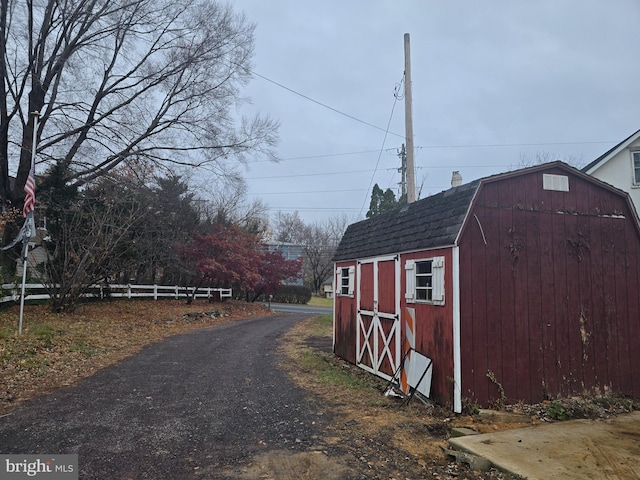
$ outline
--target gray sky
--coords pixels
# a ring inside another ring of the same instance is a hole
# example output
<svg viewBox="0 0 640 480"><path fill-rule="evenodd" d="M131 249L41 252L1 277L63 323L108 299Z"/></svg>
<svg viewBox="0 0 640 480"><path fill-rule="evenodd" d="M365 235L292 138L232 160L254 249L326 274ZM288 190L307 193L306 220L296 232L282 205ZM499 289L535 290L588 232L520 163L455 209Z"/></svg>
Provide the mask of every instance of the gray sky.
<svg viewBox="0 0 640 480"><path fill-rule="evenodd" d="M232 6L257 25L253 71L257 74L244 92L253 101L244 108L246 113L260 112L280 121L279 163L253 162L245 170L250 199L260 198L275 211L298 212L305 222L319 221L345 213L354 221L365 217L373 184L398 191L400 158L396 154L404 140L404 101L394 98L394 89L402 83L404 68L403 34L410 33L416 180L422 198L449 188L452 170L459 170L465 182L519 167L523 156L531 158L544 153L552 159L573 159L588 163L640 128L640 109L637 104L640 82L640 65L636 52L640 14L639 0L494 0L490 1L456 0L327 0L312 2L297 0L234 0ZM355 120L293 93L289 89L360 120Z"/></svg>

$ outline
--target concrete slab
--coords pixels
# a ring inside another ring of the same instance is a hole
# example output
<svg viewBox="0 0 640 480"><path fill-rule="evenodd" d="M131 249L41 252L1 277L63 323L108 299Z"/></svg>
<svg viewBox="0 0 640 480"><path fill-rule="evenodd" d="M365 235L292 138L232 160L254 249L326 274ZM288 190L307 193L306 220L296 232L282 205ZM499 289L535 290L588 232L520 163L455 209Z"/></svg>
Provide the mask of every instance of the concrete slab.
<svg viewBox="0 0 640 480"><path fill-rule="evenodd" d="M530 480L575 480L598 479L619 480L640 479L640 411L606 420L577 420L540 425L492 433L454 438L449 440L450 445L456 449L486 458L496 467L507 472L521 476Z"/></svg>

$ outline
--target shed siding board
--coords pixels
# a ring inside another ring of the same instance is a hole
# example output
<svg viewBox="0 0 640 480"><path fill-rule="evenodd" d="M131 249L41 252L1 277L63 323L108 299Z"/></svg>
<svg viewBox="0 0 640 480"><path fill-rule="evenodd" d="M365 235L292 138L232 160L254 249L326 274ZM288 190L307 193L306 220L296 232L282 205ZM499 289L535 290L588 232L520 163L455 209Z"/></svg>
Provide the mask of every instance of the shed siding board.
<svg viewBox="0 0 640 480"><path fill-rule="evenodd" d="M395 264L392 260L378 263L379 300L378 309L383 312L394 312L396 304L395 287Z"/></svg>
<svg viewBox="0 0 640 480"><path fill-rule="evenodd" d="M418 352L432 359L433 365L431 395L434 400L444 405L451 405L453 400L451 379L453 378L453 342L452 277L452 258L451 249L439 249L423 252L417 252L401 255L401 266L408 260L413 260L444 256L445 268L445 304L441 306L421 303L413 303L408 305L402 297L402 310L408 306L415 309L415 347ZM406 292L406 276L401 274L401 291ZM404 336L405 326L403 321L402 330Z"/></svg>
<svg viewBox="0 0 640 480"><path fill-rule="evenodd" d="M636 341L640 338L640 250L635 242L636 248L630 248L628 252L628 263L627 286L635 286L635 290L629 290L630 294L628 298L629 314L628 318L629 324L630 352L631 366L636 368L631 375L631 382L630 390L628 394L637 398L640 397L640 373L637 366L640 361L640 341ZM627 237L628 240L634 236L630 234ZM634 245L633 241L628 244ZM639 292L634 295L633 292ZM632 339L636 339L635 343Z"/></svg>
<svg viewBox="0 0 640 480"><path fill-rule="evenodd" d="M525 220L527 244L526 255L526 262L522 262L522 268L526 270L527 284L525 298L522 304L526 304L528 320L529 364L530 377L529 381L530 397L536 396L536 392L543 392L544 378L544 367L542 351L542 344L544 324L542 318L542 307L544 300L542 294L541 251L541 217L539 213L540 205L538 191L541 180L541 173L535 181L525 181L521 188L525 193L525 200L522 206L522 214Z"/></svg>
<svg viewBox="0 0 640 480"><path fill-rule="evenodd" d="M606 311L608 330L608 347L609 355L608 359L609 369L609 383L614 391L620 391L620 372L622 367L619 341L624 344L624 340L618 337L623 333L620 329L621 318L624 313L621 307L616 301L617 297L616 290L620 283L616 281L618 266L616 263L616 248L618 248L615 237L616 233L615 229L617 219L609 218L604 218L602 224L604 229L603 233L607 239L607 253L605 260L608 264L605 273L604 281L608 288L605 297ZM623 245L619 246L624 249Z"/></svg>
<svg viewBox="0 0 640 480"><path fill-rule="evenodd" d="M566 269L567 263L566 258L565 237L566 227L565 223L566 215L558 212L564 212L564 192L550 192L551 202L552 232L552 253L554 288L553 300L555 307L555 317L553 321L555 332L555 352L550 350L549 354L555 356L558 367L558 388L561 396L569 396L573 389L574 377L575 373L571 368L569 352L569 343L570 333L569 328L568 295Z"/></svg>
<svg viewBox="0 0 640 480"><path fill-rule="evenodd" d="M487 225L487 219L483 206L477 212L468 231L469 241L465 248L460 248L460 274L461 312L466 314L461 315L462 375L462 397L475 402L477 397L488 398L488 383L487 378L474 375L474 371L486 373L488 368L488 362L487 358L489 345L497 345L495 339L488 336L488 323L484 321L474 322L474 318L482 319L487 318L488 298L492 289L492 282L487 276L487 248L483 234L484 229Z"/></svg>
<svg viewBox="0 0 640 480"><path fill-rule="evenodd" d="M594 253L590 251L591 233L593 217L580 214L577 218L577 226L574 232L569 232L573 243L570 247L573 256L577 262L579 291L577 295L579 299L579 321L581 325L580 335L583 371L583 385L585 391L594 391L597 384L596 377L596 365L595 360L596 356L595 339L593 333L593 320L591 316L590 306L593 302L591 264ZM592 199L590 193L590 185L585 182L576 182L574 189L576 193L576 211L581 212L589 212Z"/></svg>
<svg viewBox="0 0 640 480"><path fill-rule="evenodd" d="M492 367L497 380L505 390L515 397L517 393L517 355L515 341L514 277L514 270L517 257L520 253L517 249L521 247L521 239L518 232L513 232L513 217L511 185L512 181L498 182L499 190L499 225L498 230L501 240L498 246L499 252L498 277L500 281L499 286L499 299L500 311L499 316L502 332L502 346L503 360ZM497 384L495 385L496 399L500 398Z"/></svg>
<svg viewBox="0 0 640 480"><path fill-rule="evenodd" d="M360 310L373 311L374 309L373 286L373 278L374 280L373 271L374 267L373 263L364 263L360 265L361 276L360 274Z"/></svg>
<svg viewBox="0 0 640 480"><path fill-rule="evenodd" d="M529 240L531 233L528 228L528 219L526 213L523 209L526 204L525 185L521 176L514 180L513 196L514 200L513 206L514 210L512 221L512 237L519 249L514 253L512 261L514 313L513 317L515 333L516 398L530 398L532 373L531 368L531 355L529 349L529 338L530 334L529 313L527 300L531 295L529 287L529 279L535 279L534 275L528 272L527 267L528 258L532 254L531 245Z"/></svg>
<svg viewBox="0 0 640 480"><path fill-rule="evenodd" d="M503 346L500 313L500 297L499 260L500 248L498 208L498 190L495 185L490 185L483 189L485 205L484 230L487 237L487 252L486 261L489 290L487 301L487 317L481 321L486 325L489 342L485 347L487 351L487 369L481 372L474 369L475 375L479 376L477 381L484 381L487 385L487 390L491 394L486 398L482 398L481 402L486 403L489 398L495 398L497 386L490 382L486 375L490 369L502 379L502 370L498 371L503 354ZM480 319L472 318L474 323Z"/></svg>
<svg viewBox="0 0 640 480"><path fill-rule="evenodd" d="M608 329L605 311L605 305L604 262L602 255L604 252L602 243L603 241L602 235L601 218L593 215L592 219L591 240L594 251L591 264L592 292L592 300L591 304L594 320L594 332L596 352L595 363L596 361L596 385L604 385L608 384L608 373L609 343L607 339L607 333Z"/></svg>
<svg viewBox="0 0 640 480"><path fill-rule="evenodd" d="M541 263L543 308L542 312L543 334L542 355L544 364L545 396L555 395L558 391L559 380L558 375L559 364L556 355L557 348L556 343L556 306L555 301L556 285L554 279L553 237L552 233L553 215L541 211Z"/></svg>
<svg viewBox="0 0 640 480"><path fill-rule="evenodd" d="M618 362L617 377L615 378L614 391L621 391L627 383L625 376L630 370L631 366L629 362L629 345L624 339L629 337L629 327L628 323L629 313L627 309L627 295L626 285L624 281L626 274L624 252L626 244L624 226L624 222L613 219L614 224L612 228L613 238L615 245L613 249L613 262L615 270L613 280L615 285L614 292L615 295L614 300L616 307L616 331L613 336L618 352Z"/></svg>
<svg viewBox="0 0 640 480"><path fill-rule="evenodd" d="M620 384L617 391L630 390L631 384L631 360L629 354L629 317L627 291L626 287L627 281L626 247L627 243L625 228L625 223L620 219L612 219L613 226L614 252L614 264L615 268L614 277L616 281L615 290L618 330L617 334L619 371L619 380Z"/></svg>
<svg viewBox="0 0 640 480"><path fill-rule="evenodd" d="M568 346L569 366L570 370L575 372L573 380L573 391L579 391L584 390L584 369L583 344L581 332L581 315L580 292L579 263L577 253L570 242L574 240L571 232L576 232L578 223L576 215L564 215L565 219L566 236L564 246L566 253L566 268L567 290L569 292L567 301L568 315L566 319L568 326L568 337L567 335Z"/></svg>
<svg viewBox="0 0 640 480"><path fill-rule="evenodd" d="M573 372L571 380L571 391L584 391L584 371L581 333L580 308L580 290L578 262L577 253L570 243L575 241L577 226L577 191L581 182L570 179L569 191L562 193L563 204L562 209L564 220L564 227L561 239L561 247L564 251L565 265L565 273L567 293L567 315L566 319L567 328L566 339L569 371Z"/></svg>

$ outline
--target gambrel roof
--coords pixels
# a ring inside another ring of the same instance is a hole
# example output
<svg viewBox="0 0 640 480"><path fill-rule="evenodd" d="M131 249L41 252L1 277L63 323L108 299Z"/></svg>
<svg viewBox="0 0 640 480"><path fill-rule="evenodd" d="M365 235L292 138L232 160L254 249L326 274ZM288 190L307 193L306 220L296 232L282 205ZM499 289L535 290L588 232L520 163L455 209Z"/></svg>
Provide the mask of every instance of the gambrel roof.
<svg viewBox="0 0 640 480"><path fill-rule="evenodd" d="M333 259L335 261L371 257L380 255L454 245L480 181L476 181L453 188L397 208L391 211L351 225L347 229L338 247Z"/></svg>
<svg viewBox="0 0 640 480"><path fill-rule="evenodd" d="M548 163L485 177L457 187L452 188L390 211L350 225L345 232L333 258L333 262L357 259L422 250L454 246L466 220L477 191L483 184L536 171L554 168L578 175L588 182L596 183L625 197L633 213L633 206L627 193L580 171L560 161ZM634 222L638 227L638 218L634 216Z"/></svg>

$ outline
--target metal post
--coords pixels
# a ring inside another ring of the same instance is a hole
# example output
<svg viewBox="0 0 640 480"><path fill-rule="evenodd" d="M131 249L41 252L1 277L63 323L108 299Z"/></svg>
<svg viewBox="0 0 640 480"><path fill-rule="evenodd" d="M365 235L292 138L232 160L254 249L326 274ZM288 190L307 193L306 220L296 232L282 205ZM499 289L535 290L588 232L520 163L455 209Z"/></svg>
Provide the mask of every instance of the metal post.
<svg viewBox="0 0 640 480"><path fill-rule="evenodd" d="M21 293L20 305L19 318L19 327L18 332L20 336L22 332L23 318L24 306L25 292L25 288L27 268L28 250L28 238L23 244L23 271Z"/></svg>

